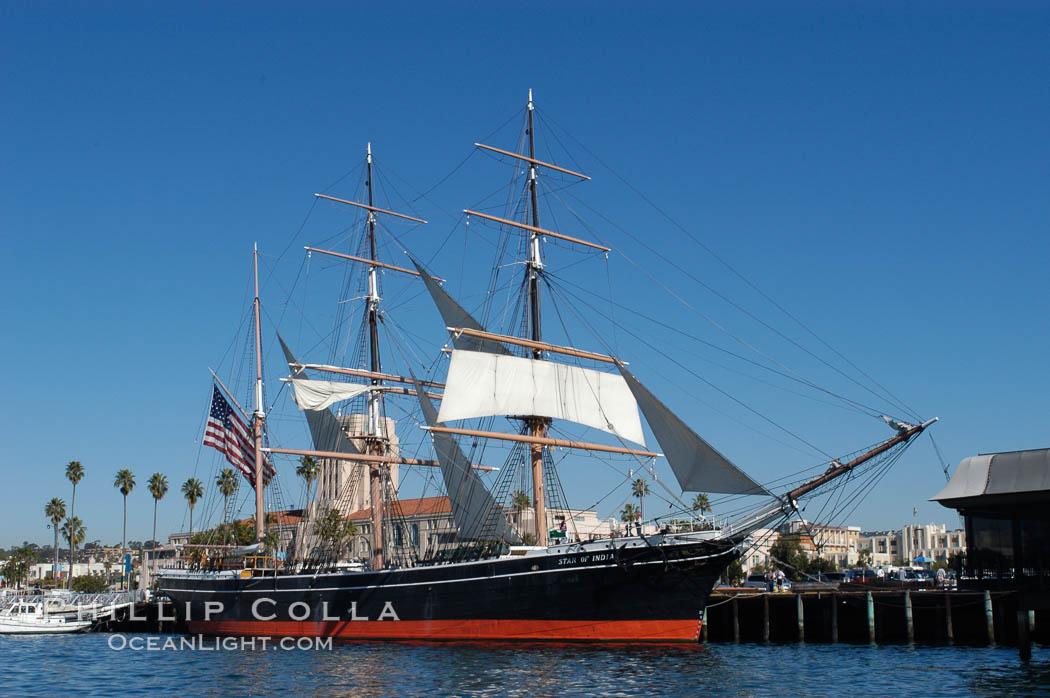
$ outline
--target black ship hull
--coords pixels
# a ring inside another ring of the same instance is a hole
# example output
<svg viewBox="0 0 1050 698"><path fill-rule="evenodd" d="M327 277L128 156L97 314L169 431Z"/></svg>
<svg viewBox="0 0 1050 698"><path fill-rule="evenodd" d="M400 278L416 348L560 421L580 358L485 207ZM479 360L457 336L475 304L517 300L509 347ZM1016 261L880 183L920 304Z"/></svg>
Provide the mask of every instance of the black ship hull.
<svg viewBox="0 0 1050 698"><path fill-rule="evenodd" d="M687 534L562 547L480 561L389 570L301 574L262 573L258 571L220 572L166 571L160 577L160 589L175 602L176 611L193 634L322 637L407 640L694 641L699 636L701 616L710 592L722 571L739 554L731 542L693 539Z"/></svg>

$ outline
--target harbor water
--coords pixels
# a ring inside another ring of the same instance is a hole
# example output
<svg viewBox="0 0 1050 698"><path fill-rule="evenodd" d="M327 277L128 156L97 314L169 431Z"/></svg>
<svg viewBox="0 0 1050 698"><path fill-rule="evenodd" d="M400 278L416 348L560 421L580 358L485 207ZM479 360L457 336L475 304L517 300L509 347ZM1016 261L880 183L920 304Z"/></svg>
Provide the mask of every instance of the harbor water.
<svg viewBox="0 0 1050 698"><path fill-rule="evenodd" d="M401 696L430 695L778 695L914 695L933 696L1050 694L1050 648L1034 646L1031 662L1019 660L1017 648L822 644L769 644L647 645L334 643L331 647L285 650L271 643L266 647L225 649L212 638L202 638L200 644L175 648L181 636L97 633L75 636L0 636L0 684L5 695L130 695L177 692L188 695L269 695L276 694Z"/></svg>

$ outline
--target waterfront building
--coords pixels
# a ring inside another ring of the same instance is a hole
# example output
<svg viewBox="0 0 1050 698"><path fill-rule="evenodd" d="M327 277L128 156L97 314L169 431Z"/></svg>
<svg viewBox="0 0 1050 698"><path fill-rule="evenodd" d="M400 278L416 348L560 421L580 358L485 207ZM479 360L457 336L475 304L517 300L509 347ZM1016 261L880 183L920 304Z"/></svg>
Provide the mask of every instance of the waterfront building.
<svg viewBox="0 0 1050 698"><path fill-rule="evenodd" d="M73 563L73 576L97 576L106 577L107 571L105 562L92 561L87 563ZM28 580L30 584L35 584L51 576L53 569L53 562L32 564L29 569ZM58 579L63 580L68 578L69 570L68 561L60 561L58 568ZM110 569L119 572L119 568L111 562Z"/></svg>
<svg viewBox="0 0 1050 698"><path fill-rule="evenodd" d="M1025 608L1050 608L1050 449L985 454L966 458L959 464L946 487L931 499L959 511L965 521L965 538L970 553L966 558L967 576L985 588L1016 589L1028 595Z"/></svg>
<svg viewBox="0 0 1050 698"><path fill-rule="evenodd" d="M1014 592L1017 599L1017 634L1022 660L1031 658L1031 631L1035 610L1050 610L1050 449L1031 450L977 455L965 459L959 464L945 488L931 499L956 510L964 517L966 541L970 553L965 558L966 572L959 581L960 587Z"/></svg>
<svg viewBox="0 0 1050 698"><path fill-rule="evenodd" d="M870 563L873 567L888 567L898 562L900 558L899 531L874 531L870 532L862 532L858 538L858 553L865 552L869 553Z"/></svg>
<svg viewBox="0 0 1050 698"><path fill-rule="evenodd" d="M858 548L861 531L859 526L834 526L815 524L802 520L793 520L780 527L781 534L797 536L803 553L810 557L820 557L843 567L854 565L858 557Z"/></svg>
<svg viewBox="0 0 1050 698"><path fill-rule="evenodd" d="M450 500L445 496L398 500L397 520L392 529L393 554L404 556L407 561L431 558L442 551L458 545ZM566 539L586 541L626 534L621 524L612 519L599 519L594 510L550 509L548 513L548 530L560 531L563 520ZM351 556L363 560L368 558L368 547L371 536L371 509L363 509L350 514L348 518L354 522L357 533L351 543ZM531 508L510 513L507 520L520 532L534 532L534 513ZM658 530L653 524L645 527L646 534L655 534Z"/></svg>
<svg viewBox="0 0 1050 698"><path fill-rule="evenodd" d="M759 570L765 571L771 560L770 550L779 538L779 534L775 529L757 529L752 535L753 545L745 553L741 559L741 563L745 575L749 575Z"/></svg>
<svg viewBox="0 0 1050 698"><path fill-rule="evenodd" d="M917 558L932 561L924 565L928 567L936 562L947 562L952 555L965 553L966 549L965 533L962 529L948 530L945 524L905 525L899 532L899 547L901 558L911 566Z"/></svg>

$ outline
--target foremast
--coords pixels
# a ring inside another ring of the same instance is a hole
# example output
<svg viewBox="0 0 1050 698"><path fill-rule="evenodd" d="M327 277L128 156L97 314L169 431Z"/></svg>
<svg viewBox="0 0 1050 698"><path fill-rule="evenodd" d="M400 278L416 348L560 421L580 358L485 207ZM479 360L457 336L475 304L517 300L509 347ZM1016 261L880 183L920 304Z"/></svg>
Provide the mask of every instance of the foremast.
<svg viewBox="0 0 1050 698"><path fill-rule="evenodd" d="M378 375L382 371L381 364L378 328L379 302L376 259L377 255L375 230L376 222L372 181L372 156L370 142L366 149L366 184L369 207L367 221L369 256L367 319L369 327L369 349L372 390L368 392L368 427L367 450L370 455L385 455L385 440L380 427L382 419L382 391L378 389L382 382ZM382 498L382 463L369 462L369 484L372 525L372 535L371 548L373 569L383 569L385 562L383 539L384 513Z"/></svg>
<svg viewBox="0 0 1050 698"><path fill-rule="evenodd" d="M391 463L436 466L438 462L401 458L389 454L389 438L384 417L383 398L385 393L430 396L421 390L423 386L441 388L442 383L418 382L413 378L383 372L378 327L381 318L378 273L381 268L419 277L422 273L378 261L376 231L377 213L424 224L426 220L375 206L373 183L373 160L370 142L366 148L366 172L367 204L318 193L314 196L368 211L366 229L368 248L368 258L307 246L306 250L368 265L366 320L368 327L369 370L351 369L337 366L299 363L285 349L293 375L307 369L366 378L370 381L367 397L366 432L363 438L365 445L363 452L345 440L345 448L289 449L271 449L277 452L367 463L369 474L369 494L372 529L370 544L370 562L372 569L384 569L387 557L384 542L384 479ZM388 386L387 382L415 384L419 390Z"/></svg>

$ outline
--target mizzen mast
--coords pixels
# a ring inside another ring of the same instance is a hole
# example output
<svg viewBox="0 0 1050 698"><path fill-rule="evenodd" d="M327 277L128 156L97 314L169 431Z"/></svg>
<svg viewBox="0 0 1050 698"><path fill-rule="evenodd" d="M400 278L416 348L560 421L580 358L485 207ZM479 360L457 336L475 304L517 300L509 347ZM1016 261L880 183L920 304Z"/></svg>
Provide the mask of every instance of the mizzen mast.
<svg viewBox="0 0 1050 698"><path fill-rule="evenodd" d="M262 440L265 417L263 406L263 391L259 288L258 275L258 252L256 243L253 254L254 292L254 315L256 362L255 405L253 428L255 459L255 486L256 508L255 525L257 542L262 542L265 536L264 477L264 458L262 444Z"/></svg>

